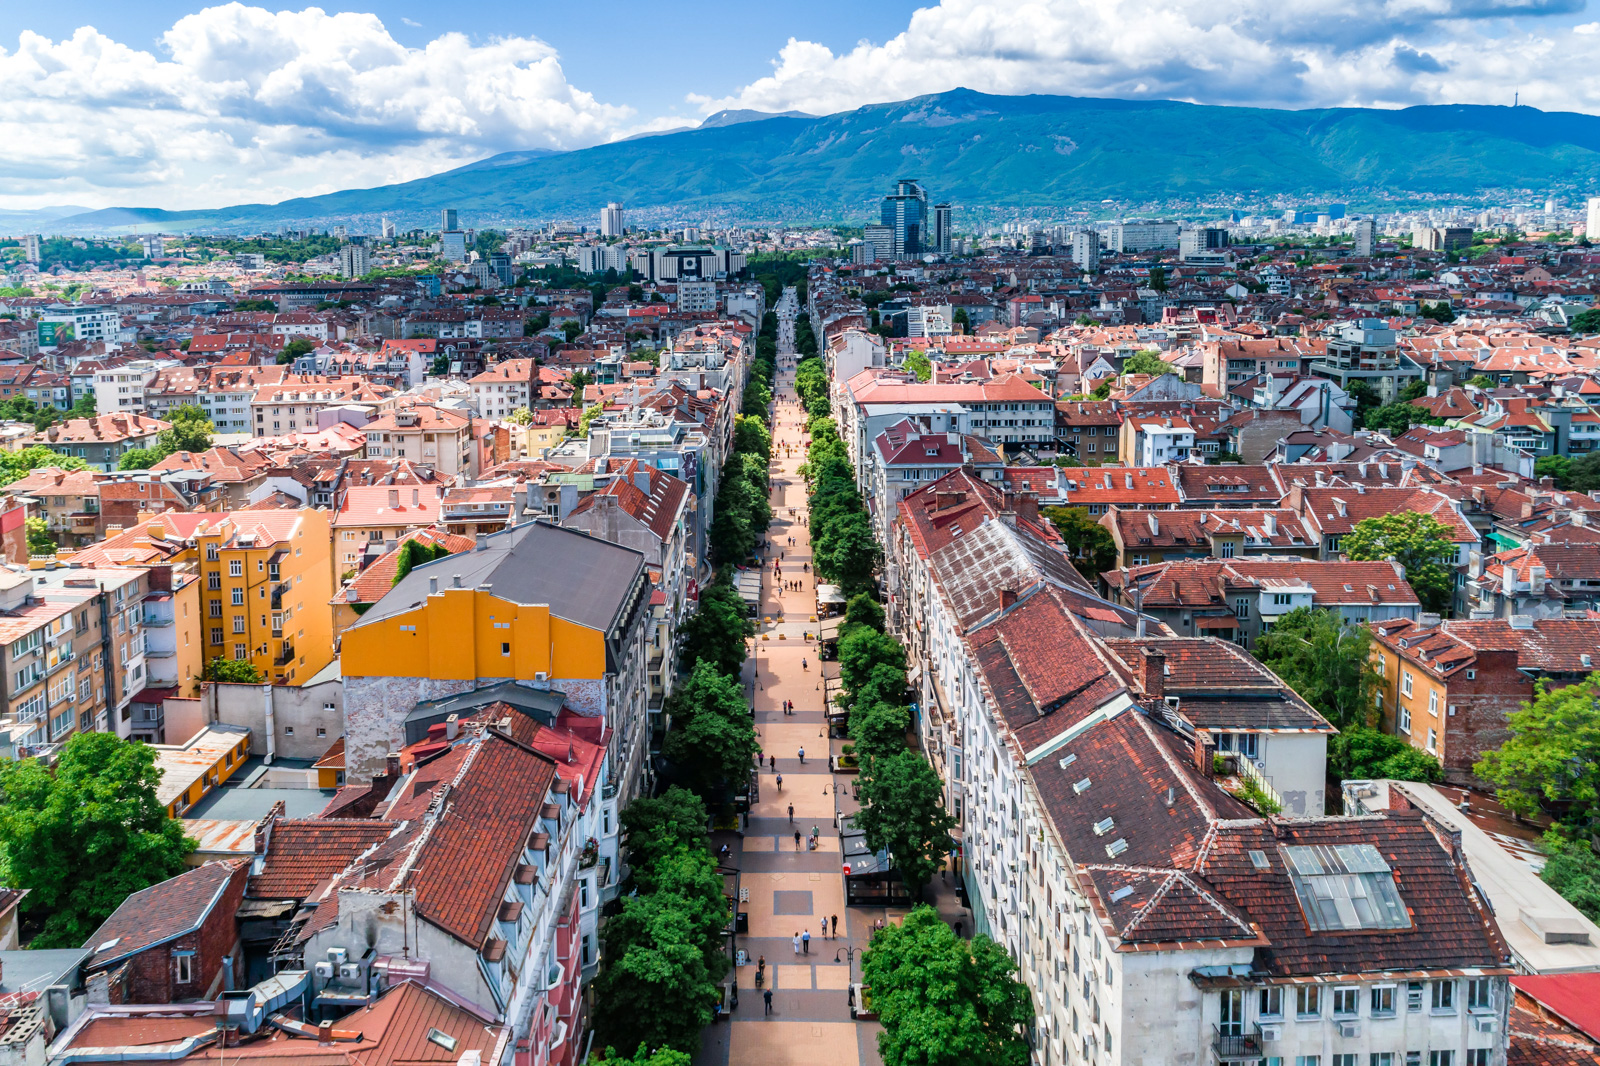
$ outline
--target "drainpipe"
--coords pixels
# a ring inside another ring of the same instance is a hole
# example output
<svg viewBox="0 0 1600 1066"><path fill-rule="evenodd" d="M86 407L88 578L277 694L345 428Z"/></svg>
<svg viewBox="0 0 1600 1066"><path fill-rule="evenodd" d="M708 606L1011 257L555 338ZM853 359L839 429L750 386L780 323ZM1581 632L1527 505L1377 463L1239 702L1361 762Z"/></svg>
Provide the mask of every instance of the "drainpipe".
<svg viewBox="0 0 1600 1066"><path fill-rule="evenodd" d="M275 715L273 701L272 684L269 682L261 684L264 708L264 726L266 753L264 763L268 766L272 765L276 750L276 736Z"/></svg>

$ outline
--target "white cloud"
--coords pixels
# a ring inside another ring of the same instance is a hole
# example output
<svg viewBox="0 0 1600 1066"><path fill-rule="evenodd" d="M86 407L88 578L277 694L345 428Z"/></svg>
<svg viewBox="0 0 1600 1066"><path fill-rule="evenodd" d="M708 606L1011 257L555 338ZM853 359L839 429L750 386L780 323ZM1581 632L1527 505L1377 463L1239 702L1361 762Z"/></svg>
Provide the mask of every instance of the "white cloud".
<svg viewBox="0 0 1600 1066"><path fill-rule="evenodd" d="M579 146L604 141L633 118L631 110L604 104L568 83L554 48L533 37L507 37L478 41L449 32L416 49L397 43L375 14L277 11L231 3L181 18L161 37L158 51L134 49L85 26L61 41L22 31L15 50L0 49L0 142L28 148L0 154L0 206L29 207L60 203L186 208L270 200L421 177L508 148Z"/></svg>
<svg viewBox="0 0 1600 1066"><path fill-rule="evenodd" d="M401 19L402 24L414 28L420 28L422 24L409 18L402 16Z"/></svg>
<svg viewBox="0 0 1600 1066"><path fill-rule="evenodd" d="M1525 105L1600 112L1600 57L1594 44L1594 24L1568 28L1564 18L1583 9L1583 0L1354 0L1335 6L1320 0L1074 0L945 0L914 12L905 31L882 44L865 41L840 54L812 41L791 39L774 62L773 73L721 98L689 97L704 112L733 107L826 113L960 87L1001 94L1037 92L1109 97L1173 98L1210 103L1298 107L1348 105L1400 106L1436 102L1509 103L1518 89Z"/></svg>

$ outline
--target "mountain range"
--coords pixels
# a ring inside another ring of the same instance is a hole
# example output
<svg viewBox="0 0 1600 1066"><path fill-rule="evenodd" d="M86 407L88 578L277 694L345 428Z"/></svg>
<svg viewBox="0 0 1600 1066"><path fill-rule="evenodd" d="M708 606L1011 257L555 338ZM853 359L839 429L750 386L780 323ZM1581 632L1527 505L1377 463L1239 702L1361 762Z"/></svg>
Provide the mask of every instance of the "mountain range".
<svg viewBox="0 0 1600 1066"><path fill-rule="evenodd" d="M480 227L565 219L589 220L605 201L622 201L633 212L684 219L863 221L894 178L915 175L935 199L967 207L1086 207L1105 201L1140 204L1165 201L1267 203L1274 197L1338 199L1352 203L1504 194L1515 190L1585 196L1600 188L1600 117L1525 107L1442 105L1390 110L1358 108L1287 110L1038 95L1001 97L960 89L826 116L723 112L697 127L564 152L511 151L425 178L389 186L203 211L116 208L65 216L50 223L53 232L114 231L143 223L176 230L260 231L278 226L346 221L372 231L380 214L406 225L435 225L440 207L458 207L464 224Z"/></svg>

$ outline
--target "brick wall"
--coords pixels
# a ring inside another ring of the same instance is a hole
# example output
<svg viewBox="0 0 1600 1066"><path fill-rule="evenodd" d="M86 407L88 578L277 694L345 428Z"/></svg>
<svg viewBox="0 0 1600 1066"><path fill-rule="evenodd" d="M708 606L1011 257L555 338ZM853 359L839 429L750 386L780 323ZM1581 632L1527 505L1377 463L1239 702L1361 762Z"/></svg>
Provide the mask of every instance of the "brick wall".
<svg viewBox="0 0 1600 1066"><path fill-rule="evenodd" d="M1482 785L1472 774L1472 765L1481 758L1482 752L1498 748L1509 735L1507 716L1533 695L1533 685L1516 669L1517 653L1479 651L1474 666L1475 678L1467 679L1465 670L1459 671L1451 678L1446 690L1445 706L1441 712L1443 743L1441 760L1450 783Z"/></svg>
<svg viewBox="0 0 1600 1066"><path fill-rule="evenodd" d="M241 863L200 930L153 947L133 957L122 967L123 980L116 983L121 989L112 993L114 1001L137 1004L157 1004L212 998L223 988L222 959L232 956L235 988L242 987L245 967L235 914L243 899L248 865ZM186 984L177 984L177 954L194 951L193 980Z"/></svg>

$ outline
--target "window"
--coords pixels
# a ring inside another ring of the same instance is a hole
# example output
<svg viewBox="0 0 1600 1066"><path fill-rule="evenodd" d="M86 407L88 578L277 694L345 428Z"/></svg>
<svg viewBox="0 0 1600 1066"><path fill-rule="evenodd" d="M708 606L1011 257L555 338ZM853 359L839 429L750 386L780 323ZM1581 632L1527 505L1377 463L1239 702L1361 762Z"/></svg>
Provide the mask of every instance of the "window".
<svg viewBox="0 0 1600 1066"><path fill-rule="evenodd" d="M1409 671L1401 670L1401 689L1403 694L1407 697L1411 697L1413 693L1413 676Z"/></svg>
<svg viewBox="0 0 1600 1066"><path fill-rule="evenodd" d="M236 642L233 646L234 659L241 662L247 658L247 648L245 644Z"/></svg>
<svg viewBox="0 0 1600 1066"><path fill-rule="evenodd" d="M1431 1006L1432 1011L1437 1012L1453 1013L1455 1009L1455 1002L1456 982L1452 980L1434 981L1432 985Z"/></svg>
<svg viewBox="0 0 1600 1066"><path fill-rule="evenodd" d="M284 736L294 736L294 727L290 725L286 725L284 728Z"/></svg>
<svg viewBox="0 0 1600 1066"><path fill-rule="evenodd" d="M590 901L589 878L580 878L578 882L581 908L588 908Z"/></svg>
<svg viewBox="0 0 1600 1066"><path fill-rule="evenodd" d="M316 732L317 737L321 738L325 738L327 734L326 727L317 727Z"/></svg>
<svg viewBox="0 0 1600 1066"><path fill-rule="evenodd" d="M1433 728L1429 728L1427 742L1427 750L1432 753L1437 753L1437 731Z"/></svg>
<svg viewBox="0 0 1600 1066"><path fill-rule="evenodd" d="M242 576L242 560L237 559L229 560L229 575L233 577L238 577Z"/></svg>
<svg viewBox="0 0 1600 1066"><path fill-rule="evenodd" d="M1470 680L1474 680L1476 676L1476 672L1475 669L1468 669L1466 672L1466 677Z"/></svg>
<svg viewBox="0 0 1600 1066"><path fill-rule="evenodd" d="M1467 1006L1469 1011L1489 1010L1493 1008L1492 995L1492 981L1488 978L1475 978L1467 981Z"/></svg>
<svg viewBox="0 0 1600 1066"><path fill-rule="evenodd" d="M175 955L177 970L176 983L181 984L189 984L193 982L193 968L194 956L190 954Z"/></svg>
<svg viewBox="0 0 1600 1066"><path fill-rule="evenodd" d="M1221 558L1230 559L1234 557L1235 549L1235 544L1230 541L1224 541L1219 545Z"/></svg>
<svg viewBox="0 0 1600 1066"><path fill-rule="evenodd" d="M1467 1050L1467 1066L1490 1066L1492 1049L1488 1048L1478 1048Z"/></svg>
<svg viewBox="0 0 1600 1066"><path fill-rule="evenodd" d="M1321 990L1319 986L1301 986L1296 989L1296 1012L1298 1017L1316 1017L1321 1015L1320 996Z"/></svg>
<svg viewBox="0 0 1600 1066"><path fill-rule="evenodd" d="M1419 981L1412 981L1407 984L1407 1010L1411 1013L1420 1012L1422 1008L1423 996L1423 983Z"/></svg>
<svg viewBox="0 0 1600 1066"><path fill-rule="evenodd" d="M1409 736L1411 729L1411 714L1409 708L1402 705L1399 708L1399 730L1401 734Z"/></svg>
<svg viewBox="0 0 1600 1066"><path fill-rule="evenodd" d="M1333 1012L1335 1016L1356 1016L1359 1012L1358 997L1359 989L1355 987L1340 987L1333 990Z"/></svg>
<svg viewBox="0 0 1600 1066"><path fill-rule="evenodd" d="M1288 606L1292 601L1292 595L1288 593L1273 593L1273 604L1277 606Z"/></svg>
<svg viewBox="0 0 1600 1066"><path fill-rule="evenodd" d="M1331 1057L1332 1066L1356 1066L1356 1055L1352 1053L1345 1053L1343 1054L1336 1054Z"/></svg>
<svg viewBox="0 0 1600 1066"><path fill-rule="evenodd" d="M1303 1055L1295 1057L1295 1066L1319 1066L1320 1057L1316 1055Z"/></svg>
<svg viewBox="0 0 1600 1066"><path fill-rule="evenodd" d="M1437 717L1438 707L1438 693L1434 690L1429 690L1428 711L1431 716Z"/></svg>
<svg viewBox="0 0 1600 1066"><path fill-rule="evenodd" d="M210 638L209 643L214 644L222 644L224 637L224 630L220 627L212 627L210 630Z"/></svg>
<svg viewBox="0 0 1600 1066"><path fill-rule="evenodd" d="M1435 1050L1429 1052L1429 1066L1453 1066L1453 1060L1454 1052L1451 1050Z"/></svg>
<svg viewBox="0 0 1600 1066"><path fill-rule="evenodd" d="M1392 1016L1395 1012L1395 1005L1394 1001L1395 987L1391 986L1375 986L1371 989L1370 1000L1370 1013L1374 1016Z"/></svg>
<svg viewBox="0 0 1600 1066"><path fill-rule="evenodd" d="M1282 988L1276 987L1268 987L1260 990L1259 995L1258 1012L1261 1017L1282 1017Z"/></svg>
<svg viewBox="0 0 1600 1066"><path fill-rule="evenodd" d="M511 653L511 647L509 642L502 642L501 648L502 648L502 656L509 656Z"/></svg>
<svg viewBox="0 0 1600 1066"><path fill-rule="evenodd" d="M221 590L221 576L220 572L214 571L207 575L207 584L208 590L217 591Z"/></svg>
<svg viewBox="0 0 1600 1066"><path fill-rule="evenodd" d="M232 605L237 606L243 605L244 601L244 589L236 587L231 590Z"/></svg>
<svg viewBox="0 0 1600 1066"><path fill-rule="evenodd" d="M1393 1066L1394 1053L1390 1052L1383 1052L1381 1053L1372 1053L1369 1057L1369 1066Z"/></svg>
<svg viewBox="0 0 1600 1066"><path fill-rule="evenodd" d="M1219 1033L1225 1036L1238 1036L1243 1034L1243 992L1240 988L1222 991L1220 998Z"/></svg>
<svg viewBox="0 0 1600 1066"><path fill-rule="evenodd" d="M1243 597L1235 598L1235 615L1240 620L1247 620L1250 616L1250 607L1249 600Z"/></svg>
<svg viewBox="0 0 1600 1066"><path fill-rule="evenodd" d="M232 621L233 625L233 633L237 635L246 633L245 618L241 615L235 615Z"/></svg>

